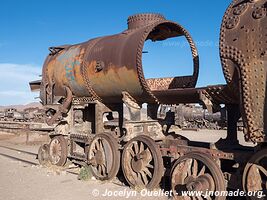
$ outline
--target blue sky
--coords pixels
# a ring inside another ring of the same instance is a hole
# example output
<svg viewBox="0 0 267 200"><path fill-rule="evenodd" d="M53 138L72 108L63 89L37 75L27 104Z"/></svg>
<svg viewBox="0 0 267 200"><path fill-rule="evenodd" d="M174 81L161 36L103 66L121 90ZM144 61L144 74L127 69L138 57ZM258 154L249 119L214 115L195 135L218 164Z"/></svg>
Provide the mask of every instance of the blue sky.
<svg viewBox="0 0 267 200"><path fill-rule="evenodd" d="M39 79L38 75L41 74L41 68L44 60L48 53L48 47L65 44L73 44L85 41L91 38L118 33L127 28L126 20L129 15L145 12L161 13L168 19L179 23L188 30L196 43L199 51L200 59L200 73L198 82L198 86L202 86L220 83L225 83L219 59L219 31L222 18L227 7L231 1L229 0L218 1L204 0L199 1L195 0L190 1L168 0L135 0L113 1L59 0L26 0L22 1L18 0L0 1L1 10L0 15L0 105L17 104L23 104L28 103L34 100L38 93L31 94L28 85L28 81ZM144 55L143 65L146 77L152 77L182 75L186 75L192 73L192 64L190 52L186 42L182 37L155 43L147 42L144 49L150 53Z"/></svg>

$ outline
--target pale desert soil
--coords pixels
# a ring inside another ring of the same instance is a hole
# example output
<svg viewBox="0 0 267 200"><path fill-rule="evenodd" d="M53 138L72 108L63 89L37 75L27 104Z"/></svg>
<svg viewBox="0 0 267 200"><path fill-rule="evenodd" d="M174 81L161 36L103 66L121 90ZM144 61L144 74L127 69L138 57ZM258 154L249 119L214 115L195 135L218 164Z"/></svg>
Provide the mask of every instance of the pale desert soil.
<svg viewBox="0 0 267 200"><path fill-rule="evenodd" d="M110 200L125 199L127 196L127 192L133 195L127 199L155 199L155 197L148 197L147 195L143 195L130 189L118 180L113 180L113 182L102 182L94 180L84 181L78 180L76 172L78 173L77 169L64 170L56 168L45 168L38 165L38 161L35 154L37 153L39 145L25 145L25 135L15 137L13 134L0 133L0 200L67 200L112 199ZM105 197L106 190L114 194L110 197ZM15 160L11 158L17 158L28 161L31 163ZM162 196L156 199L167 199L167 197L162 197ZM121 197L113 193L120 192ZM36 136L38 143L39 141L39 136ZM18 149L22 151L16 151L13 149ZM33 154L24 153L26 152L32 153ZM33 142L32 137L31 140Z"/></svg>

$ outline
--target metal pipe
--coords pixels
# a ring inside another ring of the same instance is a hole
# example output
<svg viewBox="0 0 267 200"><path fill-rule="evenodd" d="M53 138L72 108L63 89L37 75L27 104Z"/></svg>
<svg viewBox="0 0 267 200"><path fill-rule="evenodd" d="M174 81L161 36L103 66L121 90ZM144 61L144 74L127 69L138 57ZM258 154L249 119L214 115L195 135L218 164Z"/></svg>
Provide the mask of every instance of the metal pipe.
<svg viewBox="0 0 267 200"><path fill-rule="evenodd" d="M62 114L66 114L68 111L72 101L72 97L73 97L72 93L69 87L65 87L66 95L66 97L61 105L59 105L57 110L55 114L50 118L46 120L47 124L50 126L52 126L61 116L62 118Z"/></svg>

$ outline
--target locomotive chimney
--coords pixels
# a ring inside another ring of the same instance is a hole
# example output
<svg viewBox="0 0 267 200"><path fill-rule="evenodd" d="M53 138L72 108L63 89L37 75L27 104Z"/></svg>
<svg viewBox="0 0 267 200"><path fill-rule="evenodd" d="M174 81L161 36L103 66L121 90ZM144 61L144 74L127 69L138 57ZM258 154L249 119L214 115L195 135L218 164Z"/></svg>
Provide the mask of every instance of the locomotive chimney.
<svg viewBox="0 0 267 200"><path fill-rule="evenodd" d="M127 21L128 27L128 29L134 29L149 25L150 24L154 23L158 21L162 21L166 20L164 16L160 14L150 13L141 13L143 14L139 14L133 15L128 17Z"/></svg>

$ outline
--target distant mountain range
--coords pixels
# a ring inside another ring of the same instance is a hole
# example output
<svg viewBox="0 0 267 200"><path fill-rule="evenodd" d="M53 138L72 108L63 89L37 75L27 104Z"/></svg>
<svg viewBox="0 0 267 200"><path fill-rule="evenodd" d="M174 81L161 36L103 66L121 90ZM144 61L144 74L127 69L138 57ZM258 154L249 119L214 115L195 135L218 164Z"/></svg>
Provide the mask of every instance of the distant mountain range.
<svg viewBox="0 0 267 200"><path fill-rule="evenodd" d="M22 105L12 105L4 106L0 106L0 111L2 111L8 108L14 108L18 110L19 111L21 111L27 108L34 107L42 108L41 107L43 106L38 102L33 102L28 104Z"/></svg>

